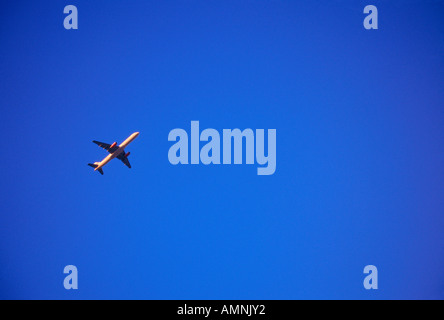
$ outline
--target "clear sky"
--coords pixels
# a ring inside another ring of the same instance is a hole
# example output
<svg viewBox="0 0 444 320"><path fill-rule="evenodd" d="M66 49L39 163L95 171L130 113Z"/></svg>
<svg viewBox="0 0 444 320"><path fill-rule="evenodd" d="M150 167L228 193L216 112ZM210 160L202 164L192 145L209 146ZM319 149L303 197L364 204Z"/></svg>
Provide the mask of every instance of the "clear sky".
<svg viewBox="0 0 444 320"><path fill-rule="evenodd" d="M444 148L444 18L444 1L331 1L226 0L194 1L57 1L2 1L0 13L0 238L0 298L49 299L131 298L136 299L285 299L332 298L343 299L444 298ZM170 165L168 133L176 127L190 131L191 120L199 120L201 129L277 129L277 165L275 175L257 176L257 165ZM100 160L108 154L90 141L119 142L137 130L141 135L129 146L131 170L115 159L105 167L103 177L86 164ZM364 266L371 264L379 268L379 290L368 291L363 288ZM365 30L363 8L372 3L379 9L379 30ZM65 290L63 268L71 263L79 269L79 290ZM65 30L63 8L72 3L79 11L79 30Z"/></svg>

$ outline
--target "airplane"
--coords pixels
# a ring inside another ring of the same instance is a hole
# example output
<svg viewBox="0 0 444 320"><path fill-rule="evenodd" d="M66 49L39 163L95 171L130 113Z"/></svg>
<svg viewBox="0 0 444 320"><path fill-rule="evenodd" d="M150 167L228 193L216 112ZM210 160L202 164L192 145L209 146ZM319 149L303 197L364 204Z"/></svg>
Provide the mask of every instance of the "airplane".
<svg viewBox="0 0 444 320"><path fill-rule="evenodd" d="M114 144L109 144L93 140L92 142L96 144L111 153L100 162L95 162L94 164L88 163L88 166L93 167L95 171L99 171L103 175L103 171L102 167L104 166L113 159L117 157L120 160L129 168L132 168L128 160L128 156L130 155L130 152L126 153L124 149L139 135L139 132L134 132L136 133L131 134L127 139L118 146L117 147L117 142L112 143Z"/></svg>

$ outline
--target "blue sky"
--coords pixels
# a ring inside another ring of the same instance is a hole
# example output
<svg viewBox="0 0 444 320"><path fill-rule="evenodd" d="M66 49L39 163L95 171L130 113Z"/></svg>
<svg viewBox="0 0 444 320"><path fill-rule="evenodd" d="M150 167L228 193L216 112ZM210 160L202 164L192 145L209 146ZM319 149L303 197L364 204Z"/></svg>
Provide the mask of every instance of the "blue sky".
<svg viewBox="0 0 444 320"><path fill-rule="evenodd" d="M0 106L1 110L0 209L0 298L18 299L347 299L444 298L443 180L444 68L444 1L372 1L379 9L379 30L365 30L363 9L369 1L133 1L50 1L40 2L16 1L2 4L0 16ZM168 133L176 127L190 131L191 120L199 120L201 128L277 129L277 167L274 176L257 176L256 165L171 165L168 160ZM132 170L115 160L105 167L103 177L86 165L101 160L107 153L90 141L119 142L137 130L141 134L129 147ZM370 263L379 269L379 290L368 291L363 288L363 268ZM79 291L63 289L63 268L71 263L79 269ZM79 30L63 29L63 8L70 3L79 9Z"/></svg>

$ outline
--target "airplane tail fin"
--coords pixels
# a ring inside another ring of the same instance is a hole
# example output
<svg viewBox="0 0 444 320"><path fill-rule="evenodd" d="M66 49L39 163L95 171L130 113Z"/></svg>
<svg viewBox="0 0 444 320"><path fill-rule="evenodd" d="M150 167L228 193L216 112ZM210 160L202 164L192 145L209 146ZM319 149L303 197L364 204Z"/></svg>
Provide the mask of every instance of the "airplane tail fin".
<svg viewBox="0 0 444 320"><path fill-rule="evenodd" d="M88 166L95 168L97 168L98 165L97 162L93 164L89 163L88 162ZM98 169L98 170L102 176L104 173L102 168Z"/></svg>

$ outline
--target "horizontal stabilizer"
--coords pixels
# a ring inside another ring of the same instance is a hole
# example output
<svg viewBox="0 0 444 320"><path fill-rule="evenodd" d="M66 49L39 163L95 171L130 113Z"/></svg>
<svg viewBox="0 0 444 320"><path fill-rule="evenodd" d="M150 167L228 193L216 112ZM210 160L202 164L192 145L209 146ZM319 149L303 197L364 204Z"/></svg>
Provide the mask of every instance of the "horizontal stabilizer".
<svg viewBox="0 0 444 320"><path fill-rule="evenodd" d="M95 163L94 164L88 163L88 166L95 168L97 168L98 165ZM103 175L104 173L103 174L103 169L101 168L97 170Z"/></svg>

